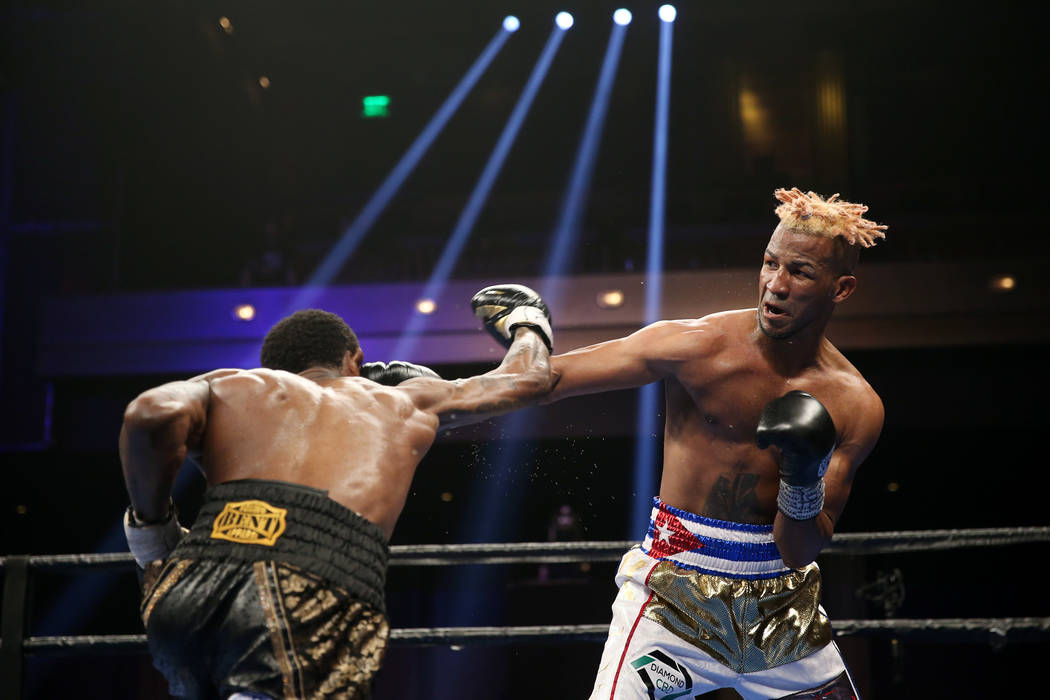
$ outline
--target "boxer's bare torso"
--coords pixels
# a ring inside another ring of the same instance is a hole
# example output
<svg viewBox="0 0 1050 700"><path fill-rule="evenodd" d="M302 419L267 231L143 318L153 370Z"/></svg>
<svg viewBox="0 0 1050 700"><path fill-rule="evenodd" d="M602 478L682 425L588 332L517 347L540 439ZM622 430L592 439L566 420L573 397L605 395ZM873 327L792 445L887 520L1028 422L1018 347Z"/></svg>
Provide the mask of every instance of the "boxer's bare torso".
<svg viewBox="0 0 1050 700"><path fill-rule="evenodd" d="M758 419L766 403L794 389L811 393L827 408L838 430L837 451L866 454L870 447L864 425L865 415L875 410L880 400L852 364L825 338L814 361L797 372L787 372L761 349L753 309L716 314L699 320L678 323L668 342L692 344L692 352L684 355L674 374L665 380L667 413L664 448L664 465L660 494L667 503L710 517L737 522L771 524L777 511L776 499L779 485L779 459L774 449L760 450L754 442Z"/></svg>
<svg viewBox="0 0 1050 700"><path fill-rule="evenodd" d="M167 512L170 483L187 453L196 455L210 485L241 479L265 479L291 482L328 491L329 497L382 527L388 538L404 505L416 467L433 442L439 427L480 421L534 401L549 390L551 382L547 352L542 340L528 329L518 329L515 343L498 369L483 375L450 381L426 377L411 378L395 386L385 386L357 376L357 364L346 361L347 370L315 366L299 374L265 369L224 369L150 390L128 405L121 441L125 477L136 513L144 520L157 520ZM163 468L151 467L158 460L150 454L168 454Z"/></svg>
<svg viewBox="0 0 1050 700"><path fill-rule="evenodd" d="M388 536L404 504L415 469L434 440L439 423L438 415L417 408L406 390L381 385L358 377L324 377L315 379L280 371L258 369L212 378L207 427L201 443L201 462L209 484L249 478L287 481L326 490L330 498L383 527Z"/></svg>
<svg viewBox="0 0 1050 700"><path fill-rule="evenodd" d="M762 409L769 401L791 390L805 390L823 403L835 422L839 441L826 480L828 485L825 509L834 523L845 502L854 470L872 448L882 423L882 402L860 374L826 338L821 338L814 357L799 367L788 367L758 328L755 308L713 314L699 319L659 322L633 335L552 357L552 370L562 380L544 403L577 394L632 386L664 378L666 405L663 472L659 495L668 504L712 518L754 524L771 524L776 516L779 461L775 449L761 450L755 443L755 432Z"/></svg>

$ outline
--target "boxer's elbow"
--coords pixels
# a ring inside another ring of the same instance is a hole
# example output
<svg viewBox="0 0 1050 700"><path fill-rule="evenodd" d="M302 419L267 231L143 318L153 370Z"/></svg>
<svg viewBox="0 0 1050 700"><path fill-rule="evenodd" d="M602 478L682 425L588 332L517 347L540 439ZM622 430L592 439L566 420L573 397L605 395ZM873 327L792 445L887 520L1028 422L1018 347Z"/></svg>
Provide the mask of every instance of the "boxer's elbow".
<svg viewBox="0 0 1050 700"><path fill-rule="evenodd" d="M513 386L520 399L535 399L545 396L551 392L555 384L549 359L544 348L541 352L520 352L512 357L508 356L508 360L501 368L500 373L510 375L513 379Z"/></svg>
<svg viewBox="0 0 1050 700"><path fill-rule="evenodd" d="M185 404L155 390L150 390L140 395L128 404L125 410L123 422L126 430L143 433L152 433L165 430L186 417L187 412Z"/></svg>
<svg viewBox="0 0 1050 700"><path fill-rule="evenodd" d="M794 569L800 569L806 567L816 559L816 552L810 554L782 549L781 554L782 559L786 567Z"/></svg>
<svg viewBox="0 0 1050 700"><path fill-rule="evenodd" d="M814 562L823 547L823 543L813 539L792 539L787 541L778 541L777 544L783 561L786 566L793 569L800 569Z"/></svg>
<svg viewBox="0 0 1050 700"><path fill-rule="evenodd" d="M822 512L809 521L794 521L778 512L774 525L774 539L785 566L795 569L800 569L812 563L830 540L830 522L826 521L826 515Z"/></svg>
<svg viewBox="0 0 1050 700"><path fill-rule="evenodd" d="M554 385L548 364L544 362L541 366L533 365L524 370L517 375L514 383L522 400L534 400L545 396L550 393Z"/></svg>

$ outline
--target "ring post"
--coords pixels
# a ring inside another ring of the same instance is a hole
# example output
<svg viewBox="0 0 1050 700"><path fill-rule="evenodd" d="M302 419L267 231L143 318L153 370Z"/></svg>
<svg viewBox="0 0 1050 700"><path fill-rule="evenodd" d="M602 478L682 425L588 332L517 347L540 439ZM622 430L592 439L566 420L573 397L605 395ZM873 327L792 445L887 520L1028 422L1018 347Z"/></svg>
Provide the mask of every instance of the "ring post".
<svg viewBox="0 0 1050 700"><path fill-rule="evenodd" d="M26 615L26 595L28 579L29 558L25 556L8 556L4 562L4 582L0 629L0 697L15 699L22 697L23 655L23 644Z"/></svg>

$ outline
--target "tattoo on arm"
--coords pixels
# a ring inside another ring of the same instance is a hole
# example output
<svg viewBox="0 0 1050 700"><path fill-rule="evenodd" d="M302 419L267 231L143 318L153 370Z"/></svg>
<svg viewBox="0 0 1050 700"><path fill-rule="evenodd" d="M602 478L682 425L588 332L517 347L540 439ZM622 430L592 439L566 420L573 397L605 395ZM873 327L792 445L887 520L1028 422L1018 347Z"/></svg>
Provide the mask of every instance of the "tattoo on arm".
<svg viewBox="0 0 1050 700"><path fill-rule="evenodd" d="M470 412L478 414L485 414L495 412L503 412L511 410L523 404L521 398L515 395L519 389L517 379L513 376L506 377L480 377L482 390L486 395L490 393L504 394L493 400L484 400L478 403ZM512 395L507 395L508 391Z"/></svg>
<svg viewBox="0 0 1050 700"><path fill-rule="evenodd" d="M727 473L719 476L718 480L712 489L705 505L705 515L713 518L737 522L753 522L761 513L755 488L759 481L759 475L746 473L733 475Z"/></svg>
<svg viewBox="0 0 1050 700"><path fill-rule="evenodd" d="M551 377L547 350L539 336L529 331L519 329L515 342L497 369L486 374L454 381L452 391L442 398L436 409L442 424L446 427L466 422L472 422L496 415L500 415L537 402L540 397L547 394L551 387Z"/></svg>

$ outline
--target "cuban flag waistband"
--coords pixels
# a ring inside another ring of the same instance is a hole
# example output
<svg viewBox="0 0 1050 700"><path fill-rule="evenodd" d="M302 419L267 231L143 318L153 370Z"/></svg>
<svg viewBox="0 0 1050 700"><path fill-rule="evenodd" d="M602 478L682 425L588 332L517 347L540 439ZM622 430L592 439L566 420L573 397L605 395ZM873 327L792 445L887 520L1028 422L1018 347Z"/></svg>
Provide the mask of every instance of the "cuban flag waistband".
<svg viewBox="0 0 1050 700"><path fill-rule="evenodd" d="M640 549L652 558L672 561L680 566L710 574L735 578L759 579L775 577L791 570L784 565L773 539L773 525L751 525L707 518L666 504L658 498L654 498L654 504L647 533Z"/></svg>

